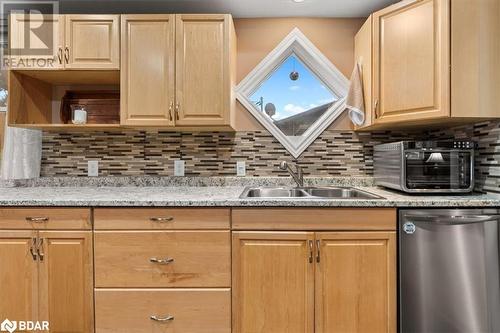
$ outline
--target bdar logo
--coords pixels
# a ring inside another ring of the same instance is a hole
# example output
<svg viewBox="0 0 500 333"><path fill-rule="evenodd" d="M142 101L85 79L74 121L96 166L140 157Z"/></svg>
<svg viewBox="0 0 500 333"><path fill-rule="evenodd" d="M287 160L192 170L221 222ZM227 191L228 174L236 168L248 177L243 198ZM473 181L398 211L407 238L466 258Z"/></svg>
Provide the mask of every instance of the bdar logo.
<svg viewBox="0 0 500 333"><path fill-rule="evenodd" d="M5 319L0 325L0 330L3 331L9 331L7 332L12 333L17 329L17 325L16 321L10 321L9 319Z"/></svg>

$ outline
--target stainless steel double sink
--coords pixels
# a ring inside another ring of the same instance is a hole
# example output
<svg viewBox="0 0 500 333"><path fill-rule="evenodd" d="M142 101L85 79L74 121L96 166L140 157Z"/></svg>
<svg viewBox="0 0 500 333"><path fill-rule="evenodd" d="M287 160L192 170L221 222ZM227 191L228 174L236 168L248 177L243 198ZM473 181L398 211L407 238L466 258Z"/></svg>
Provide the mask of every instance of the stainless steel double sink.
<svg viewBox="0 0 500 333"><path fill-rule="evenodd" d="M243 199L254 198L292 199L290 198L307 199L366 199L370 200L375 199L385 199L379 196L359 189L348 187L330 187L326 186L324 187L247 187L239 197Z"/></svg>

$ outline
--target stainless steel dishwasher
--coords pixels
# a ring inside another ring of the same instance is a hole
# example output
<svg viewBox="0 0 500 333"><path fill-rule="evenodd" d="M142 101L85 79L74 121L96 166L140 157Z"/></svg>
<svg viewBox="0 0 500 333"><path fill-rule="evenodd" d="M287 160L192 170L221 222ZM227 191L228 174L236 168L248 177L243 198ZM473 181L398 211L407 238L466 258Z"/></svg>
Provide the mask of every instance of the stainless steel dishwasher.
<svg viewBox="0 0 500 333"><path fill-rule="evenodd" d="M499 231L500 209L406 209L399 212L399 243L400 331L405 333L409 332L434 333L465 333L500 332L500 314Z"/></svg>

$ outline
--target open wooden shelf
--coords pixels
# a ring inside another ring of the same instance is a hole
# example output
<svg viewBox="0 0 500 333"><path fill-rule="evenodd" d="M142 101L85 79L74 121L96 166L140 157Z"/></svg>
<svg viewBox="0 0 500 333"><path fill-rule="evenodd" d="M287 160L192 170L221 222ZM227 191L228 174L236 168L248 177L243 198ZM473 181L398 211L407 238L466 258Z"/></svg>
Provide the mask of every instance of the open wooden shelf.
<svg viewBox="0 0 500 333"><path fill-rule="evenodd" d="M119 90L120 73L116 70L95 70L91 71L83 70L11 70L8 75L9 87L9 109L8 120L9 126L55 131L60 130L70 130L75 131L119 129L119 115L115 123L89 123L82 125L66 124L61 120L60 111L61 100L66 90Z"/></svg>

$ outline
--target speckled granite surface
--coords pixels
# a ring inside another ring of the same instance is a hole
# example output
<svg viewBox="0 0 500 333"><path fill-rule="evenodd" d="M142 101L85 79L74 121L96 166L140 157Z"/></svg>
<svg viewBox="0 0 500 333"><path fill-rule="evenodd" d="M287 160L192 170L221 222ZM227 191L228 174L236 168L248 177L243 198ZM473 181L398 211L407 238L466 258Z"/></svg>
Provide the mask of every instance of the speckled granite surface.
<svg viewBox="0 0 500 333"><path fill-rule="evenodd" d="M282 207L489 207L500 206L500 196L489 194L446 196L410 196L374 187L358 187L364 190L384 197L384 199L369 200L355 199L238 199L239 195L243 192L245 186L148 186L96 187L20 187L0 188L0 206L87 206L91 207L106 206L204 206L222 206L235 207L239 206Z"/></svg>

